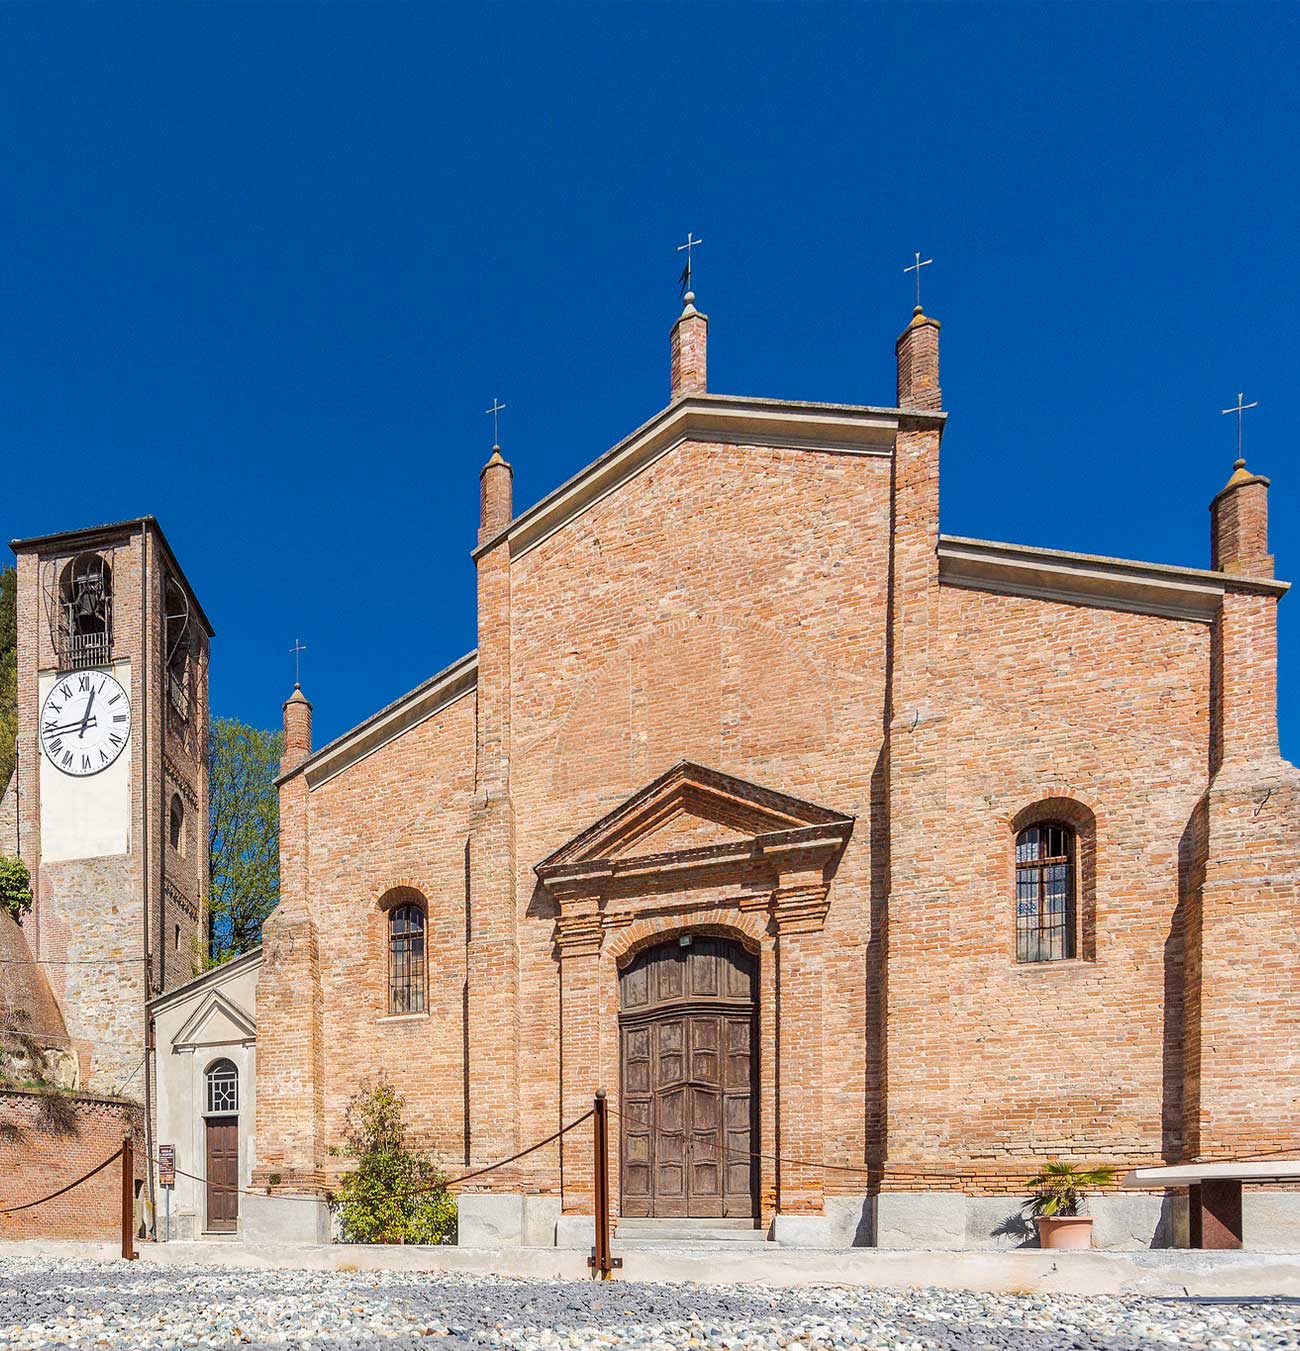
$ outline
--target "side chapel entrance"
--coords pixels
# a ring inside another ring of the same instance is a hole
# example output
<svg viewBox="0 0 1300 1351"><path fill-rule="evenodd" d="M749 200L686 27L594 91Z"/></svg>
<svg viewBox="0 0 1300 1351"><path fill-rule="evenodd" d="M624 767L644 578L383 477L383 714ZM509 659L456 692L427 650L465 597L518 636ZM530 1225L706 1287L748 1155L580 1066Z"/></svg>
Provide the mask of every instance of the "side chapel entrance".
<svg viewBox="0 0 1300 1351"><path fill-rule="evenodd" d="M749 1151L757 1150L757 958L729 939L684 934L640 952L620 974L621 1172L622 1214L631 1217L757 1217L757 1169Z"/></svg>

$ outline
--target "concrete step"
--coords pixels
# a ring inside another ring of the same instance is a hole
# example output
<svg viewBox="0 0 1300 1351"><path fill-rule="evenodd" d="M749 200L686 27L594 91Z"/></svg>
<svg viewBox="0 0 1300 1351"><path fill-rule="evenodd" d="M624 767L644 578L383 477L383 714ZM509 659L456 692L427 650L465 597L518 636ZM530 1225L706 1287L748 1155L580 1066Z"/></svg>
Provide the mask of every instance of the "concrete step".
<svg viewBox="0 0 1300 1351"><path fill-rule="evenodd" d="M630 1226L620 1221L611 1239L619 1248L654 1250L669 1248L682 1248L703 1245L731 1248L750 1248L768 1243L766 1231L751 1227L707 1226L667 1224L654 1227Z"/></svg>

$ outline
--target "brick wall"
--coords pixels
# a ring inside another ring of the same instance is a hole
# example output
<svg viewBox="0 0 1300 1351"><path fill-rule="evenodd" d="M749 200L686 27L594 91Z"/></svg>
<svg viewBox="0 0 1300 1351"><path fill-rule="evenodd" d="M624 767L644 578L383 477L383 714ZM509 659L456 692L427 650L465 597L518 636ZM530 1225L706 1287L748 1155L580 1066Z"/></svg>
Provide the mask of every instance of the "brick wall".
<svg viewBox="0 0 1300 1351"><path fill-rule="evenodd" d="M42 1095L16 1090L0 1090L0 1208L25 1202L61 1188L119 1149L127 1133L133 1137L137 1193L143 1177L143 1112L134 1104L80 1095L61 1095L50 1104ZM9 1239L36 1238L113 1240L121 1234L121 1166L117 1161L91 1179L48 1203L14 1214L0 1215L0 1236Z"/></svg>

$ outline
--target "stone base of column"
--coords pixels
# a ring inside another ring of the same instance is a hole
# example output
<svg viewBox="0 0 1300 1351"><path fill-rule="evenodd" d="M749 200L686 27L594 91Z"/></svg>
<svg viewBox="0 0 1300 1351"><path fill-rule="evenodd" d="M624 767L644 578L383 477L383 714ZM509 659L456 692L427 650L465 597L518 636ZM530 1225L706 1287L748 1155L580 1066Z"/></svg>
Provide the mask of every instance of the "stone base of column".
<svg viewBox="0 0 1300 1351"><path fill-rule="evenodd" d="M772 1219L771 1238L783 1247L804 1248L825 1248L842 1246L834 1241L832 1221L826 1215L804 1214L778 1214Z"/></svg>
<svg viewBox="0 0 1300 1351"><path fill-rule="evenodd" d="M331 1241L332 1218L328 1205L318 1197L273 1193L269 1195L246 1194L240 1200L239 1235L244 1242L283 1245L328 1245Z"/></svg>
<svg viewBox="0 0 1300 1351"><path fill-rule="evenodd" d="M560 1218L561 1202L558 1196L515 1193L464 1193L457 1197L458 1209L457 1245L462 1247L488 1249L556 1246L556 1225Z"/></svg>

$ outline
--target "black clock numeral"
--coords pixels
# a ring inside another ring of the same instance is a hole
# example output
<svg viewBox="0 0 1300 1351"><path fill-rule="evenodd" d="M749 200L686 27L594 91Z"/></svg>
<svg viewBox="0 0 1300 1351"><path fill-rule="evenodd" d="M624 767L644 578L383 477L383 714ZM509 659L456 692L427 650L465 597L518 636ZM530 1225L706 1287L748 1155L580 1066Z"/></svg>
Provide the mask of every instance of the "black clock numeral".
<svg viewBox="0 0 1300 1351"><path fill-rule="evenodd" d="M126 714L114 714L113 719L114 723L119 723L124 722L128 719Z"/></svg>
<svg viewBox="0 0 1300 1351"><path fill-rule="evenodd" d="M60 715L62 706L60 705L56 705L51 702L47 706L52 713L56 716Z"/></svg>
<svg viewBox="0 0 1300 1351"><path fill-rule="evenodd" d="M88 770L92 768L92 762L90 756L82 752L81 759L81 768L84 770Z"/></svg>
<svg viewBox="0 0 1300 1351"><path fill-rule="evenodd" d="M73 752L69 750L70 751L65 752L62 759L62 765L66 767L71 765L73 761Z"/></svg>
<svg viewBox="0 0 1300 1351"><path fill-rule="evenodd" d="M90 677L87 675L83 675L79 677L79 691L88 691L90 688Z"/></svg>
<svg viewBox="0 0 1300 1351"><path fill-rule="evenodd" d="M109 740L115 745L120 747L123 743L123 739L116 733L114 732L110 734Z"/></svg>
<svg viewBox="0 0 1300 1351"><path fill-rule="evenodd" d="M73 697L73 692L69 685L65 683L59 687L61 693L65 699L69 699Z"/></svg>
<svg viewBox="0 0 1300 1351"><path fill-rule="evenodd" d="M110 706L115 703L119 701L122 696L120 692L113 696L107 701Z"/></svg>
<svg viewBox="0 0 1300 1351"><path fill-rule="evenodd" d="M100 763L103 764L108 763L109 757L106 751L101 746L99 749Z"/></svg>
<svg viewBox="0 0 1300 1351"><path fill-rule="evenodd" d="M57 755L62 749L62 740L60 736L49 742L48 747L49 752L53 755Z"/></svg>

